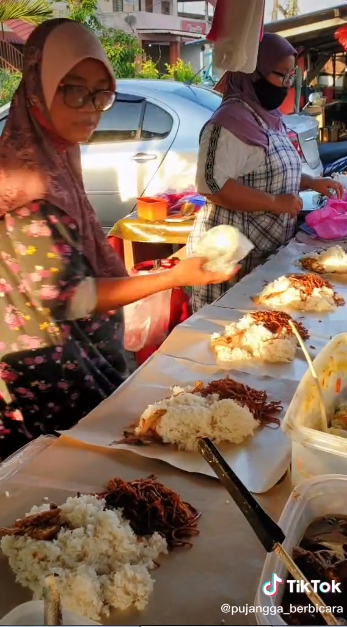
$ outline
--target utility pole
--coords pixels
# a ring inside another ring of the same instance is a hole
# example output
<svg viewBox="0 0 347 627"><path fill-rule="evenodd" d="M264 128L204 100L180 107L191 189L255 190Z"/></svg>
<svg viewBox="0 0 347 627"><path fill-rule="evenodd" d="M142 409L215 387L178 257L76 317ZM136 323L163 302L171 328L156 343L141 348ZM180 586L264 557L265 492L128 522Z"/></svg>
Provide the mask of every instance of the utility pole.
<svg viewBox="0 0 347 627"><path fill-rule="evenodd" d="M299 0L288 0L285 4L281 4L279 0L274 0L273 4L272 15L272 21L277 21L279 18L279 14L280 12L285 19L295 17L299 15Z"/></svg>
<svg viewBox="0 0 347 627"><path fill-rule="evenodd" d="M274 0L273 5L272 13L272 17L271 19L273 22L278 21L278 13L280 9L279 0Z"/></svg>

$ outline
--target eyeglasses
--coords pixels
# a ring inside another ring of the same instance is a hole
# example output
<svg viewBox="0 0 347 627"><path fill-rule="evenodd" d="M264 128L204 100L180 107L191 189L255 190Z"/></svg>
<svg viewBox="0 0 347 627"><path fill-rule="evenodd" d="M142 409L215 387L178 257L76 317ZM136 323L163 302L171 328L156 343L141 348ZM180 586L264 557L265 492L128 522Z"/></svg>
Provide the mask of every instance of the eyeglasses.
<svg viewBox="0 0 347 627"><path fill-rule="evenodd" d="M116 92L109 90L99 90L92 92L83 86L64 84L58 87L63 94L64 103L70 108L79 109L85 107L89 102L93 103L95 110L103 112L109 110L113 105L117 96Z"/></svg>
<svg viewBox="0 0 347 627"><path fill-rule="evenodd" d="M276 71L272 71L272 75L273 74L281 78L282 78L282 85L290 87L294 84L296 76L296 69L294 69L293 72L289 73L283 73Z"/></svg>

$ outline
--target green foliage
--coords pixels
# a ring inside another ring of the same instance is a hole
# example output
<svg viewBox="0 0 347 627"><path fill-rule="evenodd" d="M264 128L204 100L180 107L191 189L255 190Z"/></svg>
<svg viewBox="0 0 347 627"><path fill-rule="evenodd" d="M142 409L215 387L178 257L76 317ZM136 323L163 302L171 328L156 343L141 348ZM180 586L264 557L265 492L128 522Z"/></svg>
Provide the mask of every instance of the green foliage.
<svg viewBox="0 0 347 627"><path fill-rule="evenodd" d="M194 71L190 63L185 63L182 59L178 59L176 63L171 65L169 64L165 64L167 72L162 78L182 82L192 82L193 84L197 84L201 82L200 75L196 76Z"/></svg>
<svg viewBox="0 0 347 627"><path fill-rule="evenodd" d="M0 0L0 23L13 19L19 19L35 26L52 17L52 9L46 0Z"/></svg>
<svg viewBox="0 0 347 627"><path fill-rule="evenodd" d="M99 37L106 53L112 65L116 78L133 78L136 74L136 58L138 55L142 55L142 49L136 37L128 34L121 30L109 29L103 29Z"/></svg>
<svg viewBox="0 0 347 627"><path fill-rule="evenodd" d="M96 15L97 9L97 0L65 0L66 5L68 12L68 17L73 20L86 25L94 32L96 33L102 30L102 26ZM55 2L59 2L62 0L55 0Z"/></svg>
<svg viewBox="0 0 347 627"><path fill-rule="evenodd" d="M17 88L20 82L22 76L20 72L10 72L6 70L0 68L0 107L12 100L13 95Z"/></svg>
<svg viewBox="0 0 347 627"><path fill-rule="evenodd" d="M141 65L141 70L137 72L136 76L139 78L146 79L158 79L160 78L159 71L157 67L157 64L149 57L143 61Z"/></svg>

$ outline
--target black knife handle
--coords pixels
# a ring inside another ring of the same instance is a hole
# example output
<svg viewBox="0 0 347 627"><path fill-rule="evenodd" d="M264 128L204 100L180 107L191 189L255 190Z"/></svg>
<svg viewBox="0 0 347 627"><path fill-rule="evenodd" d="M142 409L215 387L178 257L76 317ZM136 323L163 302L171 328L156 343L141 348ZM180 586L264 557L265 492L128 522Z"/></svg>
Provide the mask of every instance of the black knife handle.
<svg viewBox="0 0 347 627"><path fill-rule="evenodd" d="M213 470L220 481L244 515L256 534L258 538L267 552L272 552L277 543L282 543L286 537L280 527L273 521L257 502L248 490L233 471L214 444L209 438L198 438L198 447L201 454Z"/></svg>

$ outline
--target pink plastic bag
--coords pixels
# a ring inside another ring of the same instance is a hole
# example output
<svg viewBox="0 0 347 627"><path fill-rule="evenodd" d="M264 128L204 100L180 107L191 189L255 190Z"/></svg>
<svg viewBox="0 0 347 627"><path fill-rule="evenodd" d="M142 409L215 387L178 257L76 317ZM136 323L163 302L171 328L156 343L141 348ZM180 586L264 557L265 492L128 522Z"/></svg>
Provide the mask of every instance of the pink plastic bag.
<svg viewBox="0 0 347 627"><path fill-rule="evenodd" d="M305 219L306 223L312 228L313 228L319 237L326 240L341 240L347 237L347 201L337 200L328 200L327 204L322 208L309 213Z"/></svg>
<svg viewBox="0 0 347 627"><path fill-rule="evenodd" d="M171 309L171 290L160 292L124 307L124 314L125 332L124 345L125 349L131 352L137 352L148 346L160 346L165 339L168 333ZM149 274L145 271L137 272L135 270L132 274L138 275Z"/></svg>

